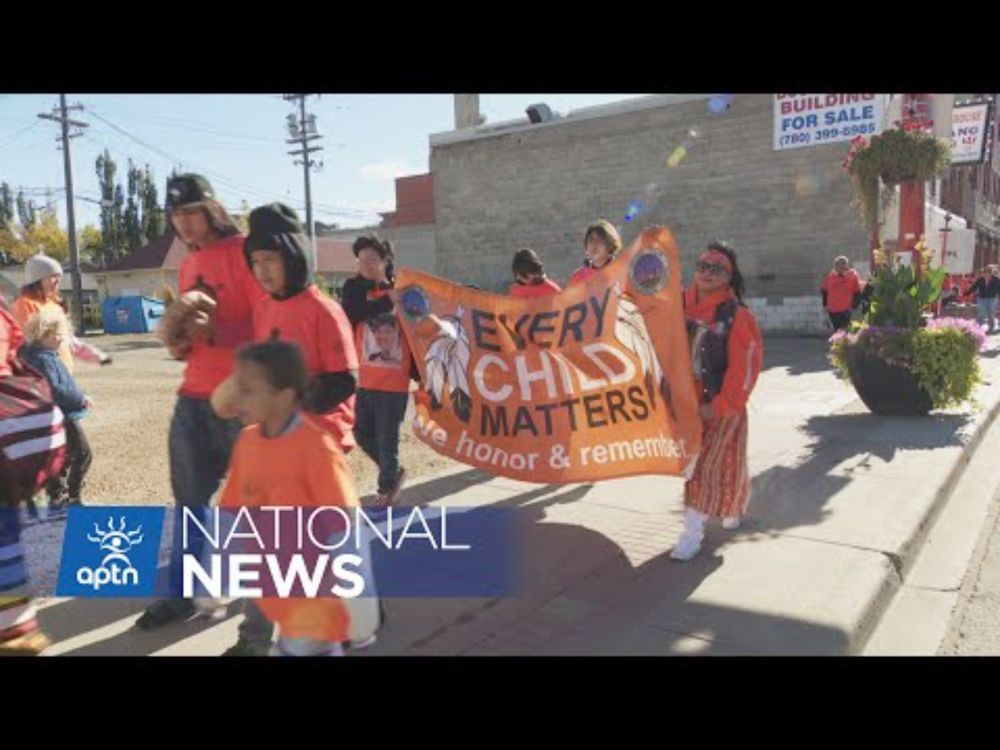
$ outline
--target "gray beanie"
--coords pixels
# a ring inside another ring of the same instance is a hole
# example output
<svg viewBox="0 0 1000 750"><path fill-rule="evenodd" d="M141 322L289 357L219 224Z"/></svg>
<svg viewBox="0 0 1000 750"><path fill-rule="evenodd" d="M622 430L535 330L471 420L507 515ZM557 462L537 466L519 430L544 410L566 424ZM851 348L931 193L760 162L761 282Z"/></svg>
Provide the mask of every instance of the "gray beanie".
<svg viewBox="0 0 1000 750"><path fill-rule="evenodd" d="M62 274L63 270L59 262L43 253L40 253L31 257L26 261L25 268L25 286L29 286L34 283L52 275L58 274Z"/></svg>

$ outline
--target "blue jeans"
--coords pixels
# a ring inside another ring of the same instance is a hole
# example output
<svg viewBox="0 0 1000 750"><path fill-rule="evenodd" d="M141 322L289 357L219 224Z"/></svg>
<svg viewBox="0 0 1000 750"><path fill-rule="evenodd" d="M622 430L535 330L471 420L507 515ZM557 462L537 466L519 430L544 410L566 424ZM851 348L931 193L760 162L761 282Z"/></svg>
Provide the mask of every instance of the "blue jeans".
<svg viewBox="0 0 1000 750"><path fill-rule="evenodd" d="M171 482L176 508L174 515L174 532L169 573L170 591L171 597L182 598L182 560L181 507L201 508L207 509L212 496L218 490L225 475L234 444L242 428L239 420L222 420L215 416L208 401L179 395L169 431L169 454ZM189 553L201 555L200 545L196 542L190 545Z"/></svg>
<svg viewBox="0 0 1000 750"><path fill-rule="evenodd" d="M358 444L362 450L379 465L378 492L385 493L391 492L397 482L399 470L399 445L400 429L405 416L409 393L404 393L358 389L357 394L354 434Z"/></svg>
<svg viewBox="0 0 1000 750"><path fill-rule="evenodd" d="M977 321L980 325L984 322L988 322L990 332L995 332L997 323L996 318L997 312L998 298L984 298L980 297L977 301Z"/></svg>

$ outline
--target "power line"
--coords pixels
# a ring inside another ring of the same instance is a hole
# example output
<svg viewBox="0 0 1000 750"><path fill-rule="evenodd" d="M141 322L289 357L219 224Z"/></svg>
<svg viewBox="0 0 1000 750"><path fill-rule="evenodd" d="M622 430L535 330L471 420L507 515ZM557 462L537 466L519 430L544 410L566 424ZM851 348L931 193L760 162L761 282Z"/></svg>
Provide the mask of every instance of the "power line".
<svg viewBox="0 0 1000 750"><path fill-rule="evenodd" d="M277 139L242 133L225 132L215 129L214 124L201 121L183 118L174 118L162 116L150 117L128 113L116 108L111 108L102 103L102 109L124 117L142 120L149 123L163 123L167 127L222 136L230 138L236 138L277 145Z"/></svg>
<svg viewBox="0 0 1000 750"><path fill-rule="evenodd" d="M0 142L0 145L7 146L23 134L31 130L41 123L36 119L35 121L9 135L4 141Z"/></svg>
<svg viewBox="0 0 1000 750"><path fill-rule="evenodd" d="M220 184L238 192L244 192L257 197L272 200L278 199L285 200L283 195L240 182L201 165L192 165L192 167L212 178ZM99 120L117 133L134 142L142 147L168 161L173 167L188 161L150 144L121 127L111 122L88 106L87 110L94 118ZM365 218L372 216L374 212L358 209L339 207L323 203L315 203L315 205L326 209L326 215L341 215L346 217Z"/></svg>

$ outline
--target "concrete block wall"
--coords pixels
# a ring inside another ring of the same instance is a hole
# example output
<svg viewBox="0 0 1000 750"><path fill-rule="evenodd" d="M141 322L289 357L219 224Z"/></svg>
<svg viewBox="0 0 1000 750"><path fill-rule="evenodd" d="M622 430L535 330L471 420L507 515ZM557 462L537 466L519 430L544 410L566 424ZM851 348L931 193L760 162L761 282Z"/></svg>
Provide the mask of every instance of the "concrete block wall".
<svg viewBox="0 0 1000 750"><path fill-rule="evenodd" d="M818 298L818 287L838 254L859 262L868 258L868 238L850 205L853 193L840 168L848 143L774 152L772 95L737 95L728 111L715 116L707 112L707 97L654 97L637 106L624 103L598 117L569 117L554 123L431 136L431 156L436 212L436 274L499 292L510 284L510 258L519 247L531 247L541 254L551 277L563 284L582 261L582 236L586 226L601 216L620 226L627 243L645 226L661 222L673 230L681 250L686 283L694 261L709 239L720 237L731 241L738 251L750 298ZM686 158L677 167L669 168L666 161L679 143L691 142ZM786 311L810 309L790 303L769 304L767 315L777 321ZM629 224L623 218L631 201L641 201L645 210Z"/></svg>

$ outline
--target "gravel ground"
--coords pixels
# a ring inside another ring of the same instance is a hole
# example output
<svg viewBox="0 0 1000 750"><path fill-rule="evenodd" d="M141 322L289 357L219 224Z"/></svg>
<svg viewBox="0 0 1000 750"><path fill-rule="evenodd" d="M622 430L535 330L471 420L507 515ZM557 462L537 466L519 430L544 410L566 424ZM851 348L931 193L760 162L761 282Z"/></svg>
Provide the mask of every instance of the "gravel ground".
<svg viewBox="0 0 1000 750"><path fill-rule="evenodd" d="M173 505L169 479L167 437L177 390L181 381L183 363L173 360L154 335L130 335L86 337L88 341L110 353L114 360L111 365L100 367L78 362L75 375L82 389L93 399L95 406L82 423L94 454L83 501L88 504ZM456 466L454 462L435 453L416 439L410 426L412 403L401 436L401 464L407 468L408 483ZM360 494L374 493L378 468L359 448L348 457Z"/></svg>

